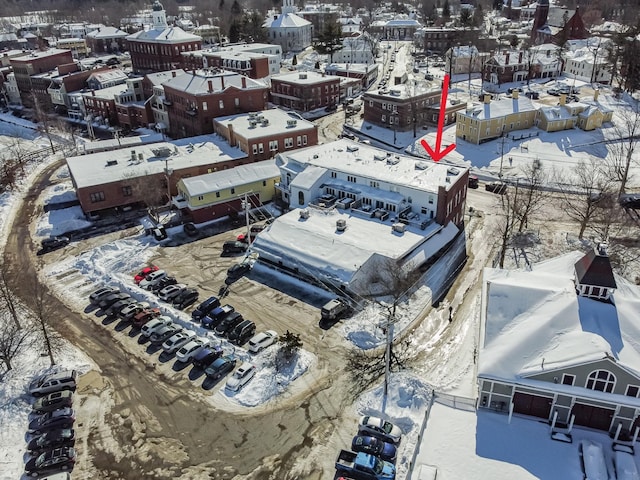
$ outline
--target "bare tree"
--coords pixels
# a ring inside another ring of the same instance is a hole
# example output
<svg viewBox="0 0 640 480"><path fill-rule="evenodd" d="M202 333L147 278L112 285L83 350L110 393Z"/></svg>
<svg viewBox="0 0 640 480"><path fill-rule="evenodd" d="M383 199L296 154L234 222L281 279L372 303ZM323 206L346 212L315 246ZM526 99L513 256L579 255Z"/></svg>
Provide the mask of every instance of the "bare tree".
<svg viewBox="0 0 640 480"><path fill-rule="evenodd" d="M499 245L498 264L499 268L503 269L507 250L510 244L518 219L516 215L517 190L513 191L505 187L506 191L501 196L501 209L498 220L495 227L496 235L499 240Z"/></svg>
<svg viewBox="0 0 640 480"><path fill-rule="evenodd" d="M15 296L9 287L8 271L7 270L7 263L3 263L0 267L0 309L7 314L9 318L13 320L14 325L18 329L22 328L19 318L17 307L17 301Z"/></svg>
<svg viewBox="0 0 640 480"><path fill-rule="evenodd" d="M629 173L632 162L633 155L640 140L640 103L636 103L622 108L618 112L618 117L622 120L615 124L616 139L609 143L610 150L612 154L607 157L607 162L609 166L611 175L620 182L619 195L625 194L627 184L629 179Z"/></svg>
<svg viewBox="0 0 640 480"><path fill-rule="evenodd" d="M49 358L51 367L56 364L54 354L62 347L62 337L53 327L51 318L49 314L51 310L51 296L45 286L40 283L35 272L31 272L31 281L30 302L28 306L32 315L33 321L36 329L40 331L42 344L44 347Z"/></svg>
<svg viewBox="0 0 640 480"><path fill-rule="evenodd" d="M548 175L538 160L534 159L531 163L521 167L512 204L517 224L517 232L521 232L528 227L529 222L533 216L537 213L544 204L549 194L543 189L548 180Z"/></svg>
<svg viewBox="0 0 640 480"><path fill-rule="evenodd" d="M594 158L588 162L580 161L569 184L565 183L564 179L555 179L560 191L560 204L563 211L572 219L578 222L580 226L578 237L582 239L588 225L594 220L601 209L606 208L613 193L613 183L608 174Z"/></svg>
<svg viewBox="0 0 640 480"><path fill-rule="evenodd" d="M13 367L12 362L15 357L24 351L31 345L33 337L33 330L30 328L22 328L16 325L13 321L10 313L5 309L0 312L0 360L4 363L6 371L10 371Z"/></svg>

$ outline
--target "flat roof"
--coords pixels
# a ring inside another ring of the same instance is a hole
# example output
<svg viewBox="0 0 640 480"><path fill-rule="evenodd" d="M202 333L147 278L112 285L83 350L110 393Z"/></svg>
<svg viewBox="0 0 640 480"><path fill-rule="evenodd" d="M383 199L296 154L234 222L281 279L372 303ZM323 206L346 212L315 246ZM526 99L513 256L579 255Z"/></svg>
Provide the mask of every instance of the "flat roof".
<svg viewBox="0 0 640 480"><path fill-rule="evenodd" d="M297 84L314 84L330 82L336 82L336 76L328 75L323 75L313 71L297 71L295 72L271 76L272 80L282 81Z"/></svg>
<svg viewBox="0 0 640 480"><path fill-rule="evenodd" d="M162 84L166 87L169 87L186 93L195 94L209 94L212 92L220 92L232 86L242 90L253 89L266 88L265 84L261 82L239 74L235 72L224 71L217 73L211 73L207 70L198 70L194 72L188 72L183 75L178 75L169 79ZM209 87L209 82L211 82L211 90ZM245 86L243 88L243 81Z"/></svg>
<svg viewBox="0 0 640 480"><path fill-rule="evenodd" d="M222 125L226 127L231 124L234 131L247 139L278 135L284 133L290 133L306 131L315 127L312 122L293 117L283 110L276 108L248 114L248 113L239 114L215 118L214 122ZM265 125L262 121L257 120L260 116L269 123ZM256 120L255 126L251 126L251 120Z"/></svg>
<svg viewBox="0 0 640 480"><path fill-rule="evenodd" d="M456 114L479 119L486 120L506 116L511 114L537 110L529 98L523 96L518 98L499 98L488 103L474 104L471 108L467 107L467 110L461 110Z"/></svg>
<svg viewBox="0 0 640 480"><path fill-rule="evenodd" d="M68 49L64 49L50 48L45 51L33 50L35 51L25 52L24 56L15 57L11 58L11 61L15 61L26 62L32 61L36 59L42 58L68 52L72 51Z"/></svg>
<svg viewBox="0 0 640 480"><path fill-rule="evenodd" d="M143 145L138 145L134 148L127 148L67 158L66 161L77 188L81 188L105 184L124 179L140 177L164 172L166 167L175 170L246 158L246 154L236 147L231 147L219 137L212 135L207 135L168 142L161 142ZM168 157L159 156L158 151L164 150L170 153ZM135 150L136 159L132 160L132 154ZM141 153L143 160L138 160Z"/></svg>
<svg viewBox="0 0 640 480"><path fill-rule="evenodd" d="M389 152L366 144L354 142L344 139L311 147L278 154L277 160L280 165L286 164L290 160L303 164L311 165L375 180L386 182L435 193L440 186L448 188L456 182L464 173L466 169L442 164L431 161Z"/></svg>

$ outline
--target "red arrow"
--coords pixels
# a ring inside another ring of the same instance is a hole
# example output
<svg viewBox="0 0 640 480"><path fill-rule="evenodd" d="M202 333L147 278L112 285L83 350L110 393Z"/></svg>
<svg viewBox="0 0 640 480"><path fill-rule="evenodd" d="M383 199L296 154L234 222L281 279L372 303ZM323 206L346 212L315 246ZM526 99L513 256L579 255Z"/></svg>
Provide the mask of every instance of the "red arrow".
<svg viewBox="0 0 640 480"><path fill-rule="evenodd" d="M444 75L443 90L441 98L440 109L437 131L436 144L435 150L431 148L427 142L423 139L421 143L434 162L439 162L442 158L455 149L456 145L455 144L451 144L443 150L441 150L442 138L444 124L444 120L446 112L446 105L449 82L449 75Z"/></svg>

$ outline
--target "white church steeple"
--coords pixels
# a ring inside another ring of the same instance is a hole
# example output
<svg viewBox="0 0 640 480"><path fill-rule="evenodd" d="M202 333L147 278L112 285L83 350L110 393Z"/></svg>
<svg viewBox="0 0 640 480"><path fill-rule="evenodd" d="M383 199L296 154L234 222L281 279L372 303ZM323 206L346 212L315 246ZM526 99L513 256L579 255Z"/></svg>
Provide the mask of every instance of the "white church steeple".
<svg viewBox="0 0 640 480"><path fill-rule="evenodd" d="M165 11L161 3L157 0L155 0L152 6L152 16L153 28L159 30L163 30L168 28L167 20Z"/></svg>
<svg viewBox="0 0 640 480"><path fill-rule="evenodd" d="M297 12L297 8L294 4L294 0L283 0L282 12L283 16L289 13L295 13Z"/></svg>

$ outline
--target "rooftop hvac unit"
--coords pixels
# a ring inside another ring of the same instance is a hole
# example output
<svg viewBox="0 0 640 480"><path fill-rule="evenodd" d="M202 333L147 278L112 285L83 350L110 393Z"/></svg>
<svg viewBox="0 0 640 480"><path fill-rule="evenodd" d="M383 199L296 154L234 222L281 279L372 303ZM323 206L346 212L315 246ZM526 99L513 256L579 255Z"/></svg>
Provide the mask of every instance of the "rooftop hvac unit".
<svg viewBox="0 0 640 480"><path fill-rule="evenodd" d="M302 219L308 219L310 215L309 211L306 209L302 209L304 210L300 210L299 215L301 220Z"/></svg>
<svg viewBox="0 0 640 480"><path fill-rule="evenodd" d="M396 223L392 225L392 231L395 232L400 233L404 233L406 229L406 225L403 223Z"/></svg>
<svg viewBox="0 0 640 480"><path fill-rule="evenodd" d="M106 162L106 166L114 166L118 164L118 161L116 160L109 160Z"/></svg>
<svg viewBox="0 0 640 480"><path fill-rule="evenodd" d="M135 150L131 150L131 160L134 161L136 160L136 152Z"/></svg>
<svg viewBox="0 0 640 480"><path fill-rule="evenodd" d="M387 158L386 155L382 154L374 154L373 158L375 159L373 160L381 161L385 160Z"/></svg>
<svg viewBox="0 0 640 480"><path fill-rule="evenodd" d="M420 170L425 170L428 168L428 164L420 161L415 163L415 169Z"/></svg>
<svg viewBox="0 0 640 480"><path fill-rule="evenodd" d="M346 220L342 219L338 219L336 222L336 229L338 232L342 232L346 230L347 226L347 224Z"/></svg>
<svg viewBox="0 0 640 480"><path fill-rule="evenodd" d="M297 120L293 119L291 120L287 120L287 126L288 128L295 127L297 124Z"/></svg>
<svg viewBox="0 0 640 480"><path fill-rule="evenodd" d="M251 119L255 118L256 116L257 118L257 114L256 112L252 112L248 114L248 118Z"/></svg>
<svg viewBox="0 0 640 480"><path fill-rule="evenodd" d="M262 126L267 126L269 125L269 121L268 119L264 119L262 122Z"/></svg>
<svg viewBox="0 0 640 480"><path fill-rule="evenodd" d="M447 169L447 174L452 175L458 175L459 173L459 169L454 167L451 167Z"/></svg>
<svg viewBox="0 0 640 480"><path fill-rule="evenodd" d="M358 146L348 145L346 148L347 152L355 152L359 150L359 148Z"/></svg>
<svg viewBox="0 0 640 480"><path fill-rule="evenodd" d="M307 79L307 73L305 72L301 72L299 75L299 79Z"/></svg>
<svg viewBox="0 0 640 480"><path fill-rule="evenodd" d="M387 158L387 164L390 165L397 165L400 161L400 159L396 157L394 158Z"/></svg>
<svg viewBox="0 0 640 480"><path fill-rule="evenodd" d="M257 121L255 120L251 120L249 123L249 128L255 128L257 124Z"/></svg>

